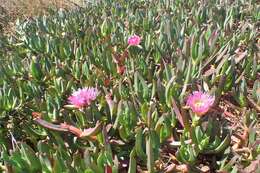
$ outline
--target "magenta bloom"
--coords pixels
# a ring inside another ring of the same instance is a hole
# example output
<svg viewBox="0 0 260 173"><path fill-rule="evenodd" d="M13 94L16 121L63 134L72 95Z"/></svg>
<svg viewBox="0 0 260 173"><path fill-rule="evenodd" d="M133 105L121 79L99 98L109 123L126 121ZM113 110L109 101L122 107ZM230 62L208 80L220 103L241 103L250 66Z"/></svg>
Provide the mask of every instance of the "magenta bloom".
<svg viewBox="0 0 260 173"><path fill-rule="evenodd" d="M91 88L86 87L88 88L79 89L72 94L68 99L68 102L78 108L82 108L86 106L90 105L91 101L95 100L98 94L98 92L97 88L89 87Z"/></svg>
<svg viewBox="0 0 260 173"><path fill-rule="evenodd" d="M137 35L132 35L134 36L130 36L128 39L128 44L131 46L135 46L139 45L141 41L141 37L140 37Z"/></svg>
<svg viewBox="0 0 260 173"><path fill-rule="evenodd" d="M205 114L210 108L213 104L215 99L214 97L206 93L204 93L200 91L194 91L193 93L188 96L187 103L186 103L192 110L195 113L199 116L201 116Z"/></svg>

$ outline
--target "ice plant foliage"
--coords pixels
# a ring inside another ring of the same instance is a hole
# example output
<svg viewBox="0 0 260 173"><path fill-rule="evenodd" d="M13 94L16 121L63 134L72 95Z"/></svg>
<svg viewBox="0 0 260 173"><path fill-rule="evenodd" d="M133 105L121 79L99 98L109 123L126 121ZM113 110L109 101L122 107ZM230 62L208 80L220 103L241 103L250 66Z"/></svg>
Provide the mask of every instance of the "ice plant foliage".
<svg viewBox="0 0 260 173"><path fill-rule="evenodd" d="M82 108L87 106L90 105L91 101L95 100L98 94L98 92L97 88L90 87L89 89L88 87L86 88L79 89L72 94L68 99L68 102L78 108Z"/></svg>
<svg viewBox="0 0 260 173"><path fill-rule="evenodd" d="M129 37L128 40L128 44L131 46L138 46L139 45L141 41L141 37L137 35L133 35Z"/></svg>
<svg viewBox="0 0 260 173"><path fill-rule="evenodd" d="M234 172L252 173L257 171L260 153L259 136L256 130L259 123L260 80L259 76L258 55L260 43L259 30L259 8L253 0L225 1L209 0L205 2L178 0L103 0L102 3L97 3L78 8L57 11L56 7L46 11L47 15L30 15L31 20L15 22L10 34L0 34L0 143L1 157L0 170L4 172L81 172L89 173L100 172L104 173L137 172L206 172L204 168L211 172ZM190 117L183 108L183 103L194 116ZM210 88L216 89L214 95L206 91ZM9 23L9 17L4 14L4 23ZM201 89L191 90L189 89L200 84ZM239 114L239 118L233 118L232 112ZM174 158L174 162L168 162L166 158ZM238 130L233 130L236 122ZM219 118L218 114L223 114L223 118ZM226 123L229 118L233 120ZM221 99L221 105L217 104ZM235 102L230 103L229 99Z"/></svg>
<svg viewBox="0 0 260 173"><path fill-rule="evenodd" d="M215 98L207 93L206 93L199 91L195 91L190 95L189 96L187 100L187 106L189 106L196 115L201 116L208 112L208 111L213 104L215 99Z"/></svg>

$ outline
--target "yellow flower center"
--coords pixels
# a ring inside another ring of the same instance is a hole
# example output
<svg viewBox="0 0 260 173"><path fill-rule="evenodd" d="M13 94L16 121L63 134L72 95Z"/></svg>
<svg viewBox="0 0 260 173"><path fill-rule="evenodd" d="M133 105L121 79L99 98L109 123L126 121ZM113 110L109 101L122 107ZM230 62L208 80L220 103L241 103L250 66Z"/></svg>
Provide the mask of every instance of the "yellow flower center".
<svg viewBox="0 0 260 173"><path fill-rule="evenodd" d="M204 102L201 100L196 100L194 105L197 107L200 107L204 105Z"/></svg>

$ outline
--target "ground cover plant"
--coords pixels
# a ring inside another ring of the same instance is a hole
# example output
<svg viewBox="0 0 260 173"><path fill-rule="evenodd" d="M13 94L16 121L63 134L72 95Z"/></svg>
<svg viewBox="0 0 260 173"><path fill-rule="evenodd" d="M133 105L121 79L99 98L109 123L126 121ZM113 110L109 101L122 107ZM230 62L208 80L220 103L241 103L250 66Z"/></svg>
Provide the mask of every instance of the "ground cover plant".
<svg viewBox="0 0 260 173"><path fill-rule="evenodd" d="M124 1L105 0L98 2L90 1L86 7L73 10L52 10L46 15L37 16L24 20L17 20L15 33L11 35L1 35L0 46L0 167L2 172L34 173L39 172L49 173L56 172L108 173L126 172L130 173L141 172L232 172L251 173L260 171L260 154L259 121L260 105L259 20L260 16L259 4L252 0L221 1L217 0L201 1L140 0Z"/></svg>

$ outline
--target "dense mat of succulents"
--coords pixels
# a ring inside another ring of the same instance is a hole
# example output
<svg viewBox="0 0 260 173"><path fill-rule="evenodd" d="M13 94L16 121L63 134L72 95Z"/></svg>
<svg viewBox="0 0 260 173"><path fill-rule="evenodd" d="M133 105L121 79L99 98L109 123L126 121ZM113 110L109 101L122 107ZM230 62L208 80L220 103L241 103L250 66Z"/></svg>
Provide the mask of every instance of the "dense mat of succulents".
<svg viewBox="0 0 260 173"><path fill-rule="evenodd" d="M121 1L105 0L90 3L87 7L69 11L63 10L54 10L47 16L40 16L17 22L17 27L14 35L1 35L0 44L0 170L8 172L29 173L42 172L46 173L77 172L81 173L158 172L240 172L247 173L259 171L260 153L259 123L260 103L259 23L260 15L259 4L254 0L243 0L225 1L217 0L201 1L189 0L185 1L177 0L143 0Z"/></svg>

